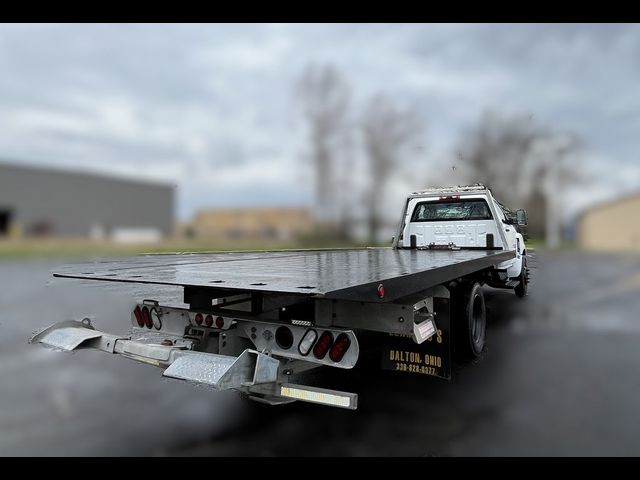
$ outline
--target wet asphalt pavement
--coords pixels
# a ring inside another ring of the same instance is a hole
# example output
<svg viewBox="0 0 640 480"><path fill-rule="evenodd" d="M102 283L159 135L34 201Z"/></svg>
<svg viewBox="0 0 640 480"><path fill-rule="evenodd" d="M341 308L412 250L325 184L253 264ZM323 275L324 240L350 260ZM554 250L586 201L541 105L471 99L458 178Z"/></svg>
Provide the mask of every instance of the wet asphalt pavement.
<svg viewBox="0 0 640 480"><path fill-rule="evenodd" d="M300 403L271 408L241 400L235 392L216 392L161 378L161 370L100 352L58 353L25 343L34 329L63 319L90 316L99 330L126 333L129 312L136 299L152 297L168 304L181 305L181 291L171 288L135 287L50 278L49 271L57 262L5 261L0 266L0 455L376 455L447 456L470 455L640 455L640 256L587 255L574 252L533 254L530 295L522 301L509 291L485 289L490 317L487 352L481 360L458 371L454 383L419 376L358 371L347 381L351 390L360 393L358 412Z"/></svg>

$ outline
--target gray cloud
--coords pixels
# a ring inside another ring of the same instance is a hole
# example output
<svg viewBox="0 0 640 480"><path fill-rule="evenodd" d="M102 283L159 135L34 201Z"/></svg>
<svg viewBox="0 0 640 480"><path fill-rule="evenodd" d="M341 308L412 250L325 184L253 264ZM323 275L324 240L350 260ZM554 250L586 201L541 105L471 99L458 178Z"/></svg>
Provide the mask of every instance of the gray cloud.
<svg viewBox="0 0 640 480"><path fill-rule="evenodd" d="M590 154L583 160L598 173L603 196L614 187L623 171L627 188L640 187L639 169L634 168L640 145L640 81L640 26L631 25L186 25L0 25L0 157L133 174L143 169L146 175L177 182L181 189L179 211L186 216L205 204L227 204L229 200L259 203L299 202L310 197L301 160L304 150L304 134L291 97L294 79L309 61L332 62L342 70L353 85L355 108L359 108L370 94L381 91L418 108L428 127L427 150L433 161L451 155L462 132L477 122L486 107L509 112L530 112L537 121L559 130L573 130L585 139Z"/></svg>

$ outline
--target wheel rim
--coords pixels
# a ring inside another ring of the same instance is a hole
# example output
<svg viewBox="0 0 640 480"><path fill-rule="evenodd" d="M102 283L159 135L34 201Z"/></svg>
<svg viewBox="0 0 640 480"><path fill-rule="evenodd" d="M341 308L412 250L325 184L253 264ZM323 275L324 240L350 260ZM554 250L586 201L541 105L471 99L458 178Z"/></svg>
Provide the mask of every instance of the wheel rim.
<svg viewBox="0 0 640 480"><path fill-rule="evenodd" d="M477 345L481 343L485 325L485 318L483 310L482 300L479 294L474 296L472 311L472 317L473 321L472 330L472 337L473 343Z"/></svg>

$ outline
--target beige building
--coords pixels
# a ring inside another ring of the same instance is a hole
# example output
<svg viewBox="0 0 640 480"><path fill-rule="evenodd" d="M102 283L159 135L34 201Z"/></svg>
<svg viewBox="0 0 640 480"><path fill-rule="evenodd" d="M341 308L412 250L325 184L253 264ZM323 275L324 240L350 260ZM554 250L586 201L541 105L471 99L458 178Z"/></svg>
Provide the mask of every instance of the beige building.
<svg viewBox="0 0 640 480"><path fill-rule="evenodd" d="M590 208L583 213L578 222L577 237L580 246L588 250L599 251L628 251L633 250L640 251L640 192L635 194L627 196Z"/></svg>
<svg viewBox="0 0 640 480"><path fill-rule="evenodd" d="M192 226L194 234L198 237L205 237L226 240L256 239L265 240L288 241L311 232L313 228L312 217L308 210L301 208L276 207L272 208L248 208L216 209L204 210L197 213Z"/></svg>

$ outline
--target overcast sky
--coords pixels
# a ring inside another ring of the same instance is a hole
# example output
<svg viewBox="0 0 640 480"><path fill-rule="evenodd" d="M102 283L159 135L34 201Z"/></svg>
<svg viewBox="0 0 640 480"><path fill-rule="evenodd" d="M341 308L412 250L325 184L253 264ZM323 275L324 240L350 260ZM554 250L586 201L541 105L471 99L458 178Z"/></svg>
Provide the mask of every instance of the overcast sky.
<svg viewBox="0 0 640 480"><path fill-rule="evenodd" d="M578 133L587 145L579 167L591 173L594 183L572 194L572 210L599 199L640 188L640 27L619 25L290 25L0 25L0 159L146 177L178 184L178 214L184 219L200 207L213 205L292 204L311 201L310 177L300 163L306 147L300 118L291 90L302 69L311 62L330 62L337 66L353 86L355 111L372 93L383 92L403 103L415 105L427 126L425 163L454 156L454 148L464 131L478 122L481 112L488 108L509 113L530 113L541 126Z"/></svg>

